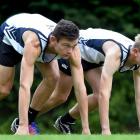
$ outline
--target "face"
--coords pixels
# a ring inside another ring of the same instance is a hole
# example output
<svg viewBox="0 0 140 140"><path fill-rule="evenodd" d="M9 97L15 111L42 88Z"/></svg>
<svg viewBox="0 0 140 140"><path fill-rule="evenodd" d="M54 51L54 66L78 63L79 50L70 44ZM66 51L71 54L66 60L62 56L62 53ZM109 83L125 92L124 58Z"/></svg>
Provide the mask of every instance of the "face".
<svg viewBox="0 0 140 140"><path fill-rule="evenodd" d="M55 50L56 50L57 54L59 54L62 58L67 59L70 57L74 50L74 49L78 43L78 39L74 40L70 41L72 40L68 40L63 38L64 39L62 39L58 41L57 42Z"/></svg>

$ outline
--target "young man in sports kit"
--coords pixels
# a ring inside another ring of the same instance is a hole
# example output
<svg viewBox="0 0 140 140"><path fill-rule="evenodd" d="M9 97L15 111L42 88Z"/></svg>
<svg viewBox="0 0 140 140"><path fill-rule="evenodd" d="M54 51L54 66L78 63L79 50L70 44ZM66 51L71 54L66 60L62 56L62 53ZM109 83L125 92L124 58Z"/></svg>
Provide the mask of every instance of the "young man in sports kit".
<svg viewBox="0 0 140 140"><path fill-rule="evenodd" d="M94 94L92 94L88 96L89 110L90 111L96 108L99 103L100 122L101 121L102 134L106 135L110 135L111 134L109 122L109 99L111 95L112 83L113 75L116 71L123 72L130 70L134 71L133 72L134 86L135 87L136 101L137 114L140 127L140 90L139 86L140 82L140 72L139 68L140 64L140 35L135 36L135 42L134 42L128 38L125 37L120 34L110 31L99 29L90 29L85 31L81 32L80 37L82 36L83 37L82 41L86 46L85 47L81 47L83 52L83 53L89 49L89 55L92 47L94 49L100 53L104 55L104 59L101 59L100 54L94 53L97 61L94 62L97 64L102 63L102 66L98 67L94 67L94 63L90 61L85 52L85 55L81 54L83 61L83 69L85 73L85 77L88 82L92 88ZM67 113L62 116L58 117L54 125L56 129L57 129L63 133L71 133L71 126L78 117L79 115L78 108L78 104L75 105L75 106L70 109ZM82 33L86 35L84 38L81 34L83 34ZM68 89L68 86L64 85L63 86ZM59 96L60 96L62 92L60 91L59 92ZM87 46L91 48L86 49ZM60 68L61 71L66 72ZM93 57L91 54L89 57ZM47 103L45 106L47 107ZM67 85L69 85L68 82ZM89 32L89 37L88 35Z"/></svg>
<svg viewBox="0 0 140 140"><path fill-rule="evenodd" d="M111 134L109 123L109 99L111 95L112 83L113 75L116 71L123 72L130 70L133 71L135 87L136 98L137 116L138 114L139 126L140 124L140 90L139 86L140 82L140 74L139 70L140 60L140 34L135 38L135 42L121 34L112 31L101 29L94 29L90 28L86 30L80 30L80 35L78 44L80 48L83 68L84 69L85 77L91 87L92 87L94 94L88 95L89 111L92 110L99 105L100 120L101 122L102 134L107 135ZM46 112L60 104L66 101L68 96L70 93L72 86L72 81L70 75L69 63L62 59L59 60L59 64L61 72L60 73L60 77L56 87L49 99L46 103L42 108L41 112ZM78 108L80 107L76 104L73 108L69 110L70 111L63 116L60 116L56 121L54 126L62 132L71 134L71 125L79 115ZM30 118L31 118L37 115L31 115ZM35 107L32 103L31 106L33 108ZM63 85L59 80L60 81L64 81ZM16 119L15 122L16 125Z"/></svg>
<svg viewBox="0 0 140 140"><path fill-rule="evenodd" d="M62 20L56 24L52 21L38 14L21 13L21 14L14 15L7 19L0 27L0 98L2 99L9 94L13 84L14 74L16 64L21 61L20 79L19 96L19 126L15 134L20 134L22 135L32 133L32 124L28 120L28 113L30 101L30 91L33 81L34 69L35 65L37 66L42 75L42 80L38 86L33 97L34 101L37 102L37 106L36 110L40 109L52 92L53 91L59 77L59 70L58 66L57 61L58 56L69 60L71 67L72 75L77 99L80 105L80 110L83 127L83 134L90 134L88 123L88 105L87 98L86 89L84 84L83 71L81 64L80 50L77 46L79 34L79 29L75 24L70 21ZM40 98L44 95L44 99ZM77 75L80 73L80 76Z"/></svg>

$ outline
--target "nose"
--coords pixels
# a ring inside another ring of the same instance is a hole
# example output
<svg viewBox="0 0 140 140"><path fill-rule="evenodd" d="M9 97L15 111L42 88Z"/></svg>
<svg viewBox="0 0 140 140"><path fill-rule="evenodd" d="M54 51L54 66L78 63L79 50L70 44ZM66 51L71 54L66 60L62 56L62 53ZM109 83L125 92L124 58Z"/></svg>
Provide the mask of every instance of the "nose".
<svg viewBox="0 0 140 140"><path fill-rule="evenodd" d="M68 51L68 54L71 54L73 49L71 47Z"/></svg>

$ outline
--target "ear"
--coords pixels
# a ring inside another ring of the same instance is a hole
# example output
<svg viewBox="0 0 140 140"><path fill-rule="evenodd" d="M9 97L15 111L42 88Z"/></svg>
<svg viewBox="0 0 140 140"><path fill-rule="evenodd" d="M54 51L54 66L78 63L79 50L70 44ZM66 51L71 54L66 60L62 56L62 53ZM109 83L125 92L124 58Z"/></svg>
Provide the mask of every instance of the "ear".
<svg viewBox="0 0 140 140"><path fill-rule="evenodd" d="M139 49L137 48L132 48L132 52L133 56L137 56L137 55L139 51Z"/></svg>
<svg viewBox="0 0 140 140"><path fill-rule="evenodd" d="M55 36L51 35L50 38L50 42L54 42L58 40L57 39Z"/></svg>

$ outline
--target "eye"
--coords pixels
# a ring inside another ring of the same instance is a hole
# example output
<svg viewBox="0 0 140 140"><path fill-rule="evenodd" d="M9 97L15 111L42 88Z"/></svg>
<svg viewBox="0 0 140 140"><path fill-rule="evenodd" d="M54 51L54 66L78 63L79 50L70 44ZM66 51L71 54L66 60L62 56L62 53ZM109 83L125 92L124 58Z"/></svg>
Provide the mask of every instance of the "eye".
<svg viewBox="0 0 140 140"><path fill-rule="evenodd" d="M66 44L64 46L68 48L71 46Z"/></svg>

